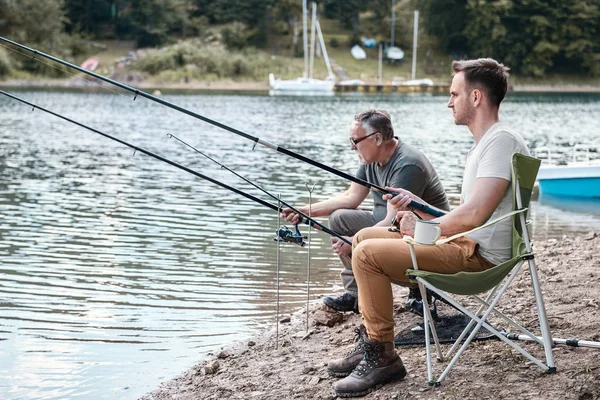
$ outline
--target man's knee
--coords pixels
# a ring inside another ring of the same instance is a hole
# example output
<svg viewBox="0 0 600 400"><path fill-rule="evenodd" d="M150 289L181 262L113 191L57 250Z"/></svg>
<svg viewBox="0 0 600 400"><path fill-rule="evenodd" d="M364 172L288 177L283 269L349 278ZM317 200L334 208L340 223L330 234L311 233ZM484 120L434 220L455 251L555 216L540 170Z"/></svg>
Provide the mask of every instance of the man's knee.
<svg viewBox="0 0 600 400"><path fill-rule="evenodd" d="M359 231L354 235L353 240L353 251L355 251L357 246L363 241L365 240L365 236L363 232L364 230L364 229Z"/></svg>
<svg viewBox="0 0 600 400"><path fill-rule="evenodd" d="M368 250L367 246L365 242L360 243L358 236L355 236L356 242L357 243L353 249L352 256L352 268L354 275L359 274L364 271L367 267L367 262L366 264ZM356 235L360 235L360 231L359 233Z"/></svg>
<svg viewBox="0 0 600 400"><path fill-rule="evenodd" d="M366 228L359 230L354 236L353 242L355 246L360 243L368 239L373 238L378 238L379 236L377 233L379 232L379 228L375 227L368 227L370 228Z"/></svg>
<svg viewBox="0 0 600 400"><path fill-rule="evenodd" d="M335 210L334 212L329 215L329 228L335 231L339 231L344 226L343 221L343 214L344 214L343 210Z"/></svg>

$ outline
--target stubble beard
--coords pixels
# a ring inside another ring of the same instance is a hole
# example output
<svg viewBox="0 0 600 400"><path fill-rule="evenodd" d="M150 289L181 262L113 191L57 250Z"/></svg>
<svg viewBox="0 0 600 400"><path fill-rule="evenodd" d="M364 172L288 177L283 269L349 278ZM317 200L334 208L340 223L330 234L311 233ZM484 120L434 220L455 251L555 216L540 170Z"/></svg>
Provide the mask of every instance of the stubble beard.
<svg viewBox="0 0 600 400"><path fill-rule="evenodd" d="M469 125L469 124L473 118L474 112L473 108L469 108L464 110L464 111L460 116L458 112L454 112L454 117L455 125L463 126L464 125Z"/></svg>

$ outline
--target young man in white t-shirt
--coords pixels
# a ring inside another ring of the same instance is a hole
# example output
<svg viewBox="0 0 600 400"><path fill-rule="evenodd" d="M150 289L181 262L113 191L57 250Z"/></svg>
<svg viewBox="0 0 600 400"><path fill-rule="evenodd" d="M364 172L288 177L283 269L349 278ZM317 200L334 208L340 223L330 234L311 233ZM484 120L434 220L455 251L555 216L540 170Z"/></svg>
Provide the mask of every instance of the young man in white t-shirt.
<svg viewBox="0 0 600 400"><path fill-rule="evenodd" d="M498 111L508 89L508 68L490 58L453 62L452 66L454 73L448 106L453 112L455 124L468 126L475 142L468 154L464 173L460 205L442 217L437 218L443 237L468 231L512 210L511 165L512 153L530 154L521 135L499 122ZM359 305L365 326L356 349L344 358L329 363L328 370L334 376L348 376L334 384L334 389L340 397L362 396L378 384L401 379L406 375L406 370L394 347L392 281L408 282L404 272L413 266L408 245L400 239L405 235L413 236L416 218L407 208L411 200L425 201L404 189L386 188L399 194L393 198L388 194L384 198L399 211L395 219L400 220L400 232L391 232L386 228L369 228L361 230L354 238L352 264L358 285ZM482 271L509 259L511 246L511 219L502 222L439 246L415 246L420 269L444 273L455 273L461 271ZM422 219L434 219L431 215L420 213Z"/></svg>

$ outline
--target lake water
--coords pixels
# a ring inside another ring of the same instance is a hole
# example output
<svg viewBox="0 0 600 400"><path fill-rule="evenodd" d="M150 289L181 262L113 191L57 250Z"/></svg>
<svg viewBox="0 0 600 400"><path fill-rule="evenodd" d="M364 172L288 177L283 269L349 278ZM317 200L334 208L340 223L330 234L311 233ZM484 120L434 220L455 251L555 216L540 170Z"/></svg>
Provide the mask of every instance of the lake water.
<svg viewBox="0 0 600 400"><path fill-rule="evenodd" d="M272 239L279 223L274 211L86 130L0 96L0 399L135 399L202 360L207 354L233 342L243 340L275 324L277 246ZM465 152L473 143L467 128L454 126L451 113L445 106L448 97L423 94L398 94L385 96L346 95L324 98L302 98L235 95L167 95L165 99L258 137L352 174L357 166L356 156L349 150L347 129L354 114L372 106L390 110L398 136L423 150L431 160L456 204ZM274 200L166 135L171 132L291 204L302 205L309 199L305 184L316 184L312 197L315 201L343 191L347 181L259 145L253 151L252 142L139 97L135 102L130 95L39 92L21 91L18 96L147 149L275 204ZM600 95L549 94L513 95L504 103L501 118L519 128L532 147L575 142L600 143ZM600 203L541 198L532 205L533 235L536 240L600 231ZM285 243L280 252L280 313L288 313L306 305L307 249ZM329 238L321 232L312 234L310 294L311 301L340 289L339 264L329 249Z"/></svg>

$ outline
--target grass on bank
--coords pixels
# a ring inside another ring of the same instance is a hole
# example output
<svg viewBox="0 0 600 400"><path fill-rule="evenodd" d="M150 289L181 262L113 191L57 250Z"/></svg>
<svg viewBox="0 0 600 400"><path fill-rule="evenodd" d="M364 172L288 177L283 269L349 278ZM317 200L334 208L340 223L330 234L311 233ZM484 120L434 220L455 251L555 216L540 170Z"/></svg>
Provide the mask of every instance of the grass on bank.
<svg viewBox="0 0 600 400"><path fill-rule="evenodd" d="M272 38L272 42L278 44L270 49L247 48L240 50L227 50L220 35L223 27L211 27L210 32L202 39L189 39L157 49L137 49L133 41L102 41L89 46L89 53L71 61L78 65L91 55L99 58L99 73L110 76L123 58L135 53L138 59L120 66L125 73L142 75L147 82L161 85L201 82L257 82L268 86L268 74L272 72L277 78L290 79L302 76L304 66L303 57L292 57L289 37ZM357 79L370 83L378 83L378 48L365 49L367 60L357 60L352 57L348 40L350 32L342 27L339 21L320 19L328 54L336 73L341 69L345 71L346 79ZM421 33L419 40L416 74L416 79L429 78L436 83L448 83L451 79L450 67L452 57L439 51L436 40ZM594 78L566 75L548 75L544 79L512 76L512 85L600 85L600 77ZM382 83L390 83L411 79L412 61L412 48L401 46L405 54L403 61L395 65L384 63ZM0 74L15 79L35 80L49 78L17 69L18 61L10 60L16 56L0 48ZM327 75L324 59L315 57L314 77L324 79ZM302 38L300 34L298 46L302 47ZM70 78L69 74L63 73L64 78ZM344 77L337 74L338 82ZM404 37L404 42L411 41Z"/></svg>
<svg viewBox="0 0 600 400"><path fill-rule="evenodd" d="M187 81L216 81L223 80L246 81L267 81L268 74L272 72L281 75L296 75L301 74L302 68L300 64L294 60L288 60L282 57L272 56L265 52L251 48L244 49L239 51L230 51L221 43L208 43L198 40L188 40L156 50L150 51L133 63L132 67L149 74L153 82L164 83Z"/></svg>
<svg viewBox="0 0 600 400"><path fill-rule="evenodd" d="M350 52L350 46L348 42L349 32L344 30L336 20L321 20L321 26L323 31L324 39L330 59L345 69L350 79L359 79L369 83L376 83L378 78L379 52L378 47L372 48L363 48L368 56L365 60L355 60ZM418 39L417 58L415 79L429 78L438 83L449 82L451 57L443 54L439 51L436 41L425 35L421 35ZM396 64L389 64L384 61L382 65L382 83L388 83L412 79L412 45L408 47L396 43L404 52L404 59ZM333 41L339 43L339 47L330 46ZM323 66L323 71L325 71L324 61L320 61ZM376 38L380 40L389 40L389 38Z"/></svg>
<svg viewBox="0 0 600 400"><path fill-rule="evenodd" d="M291 48L283 46L277 50L248 48L237 51L227 50L216 33L209 41L196 39L183 41L157 50L151 50L132 65L132 69L138 69L148 74L150 81L158 83L179 83L183 81L207 81L211 82L225 80L241 81L268 82L268 74L273 73L277 78L290 79L302 76L304 65L303 57L291 57ZM348 32L341 28L339 22L331 20L323 20L321 24L327 51L335 72L342 68L349 79L359 79L369 83L376 83L378 78L378 48L365 49L367 53L367 60L357 60L352 57L348 40ZM434 51L434 44L429 39L423 42L424 47L417 61L417 78L430 78L437 82L448 82L450 59ZM411 79L412 59L412 50L405 49L405 60L395 65L384 63L382 68L383 82L388 83ZM314 70L314 78L326 78L327 72L324 57L315 57ZM285 43L286 38L280 38L279 43ZM300 36L298 46L302 45ZM342 78L338 73L338 81Z"/></svg>

